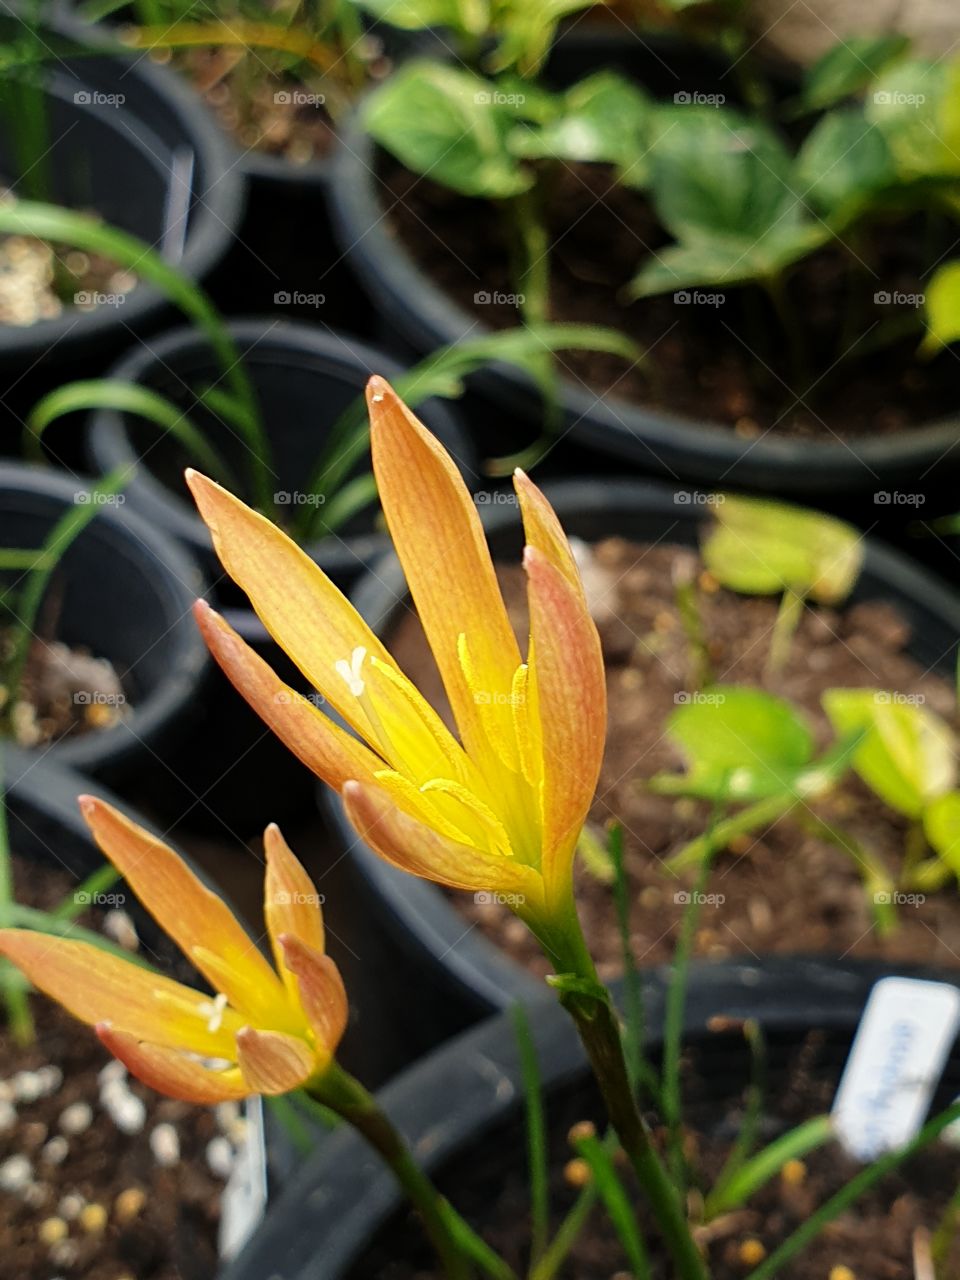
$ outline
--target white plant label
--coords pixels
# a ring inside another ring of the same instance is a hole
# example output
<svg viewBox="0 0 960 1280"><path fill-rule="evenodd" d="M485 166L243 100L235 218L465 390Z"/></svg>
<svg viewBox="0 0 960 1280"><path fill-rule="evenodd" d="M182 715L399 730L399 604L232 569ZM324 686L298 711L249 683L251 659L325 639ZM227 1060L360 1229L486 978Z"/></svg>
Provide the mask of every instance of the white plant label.
<svg viewBox="0 0 960 1280"><path fill-rule="evenodd" d="M915 1136L925 1121L931 1100L960 1027L960 990L953 985L916 979L893 977L879 980L870 994L831 1110L837 1134L849 1152L862 1161L870 1161L885 1152L902 1148Z"/></svg>
<svg viewBox="0 0 960 1280"><path fill-rule="evenodd" d="M247 1129L242 1143L236 1153L235 1164L221 1195L221 1211L218 1242L221 1259L227 1261L240 1251L261 1221L265 1212L267 1200L266 1159L262 1098L255 1096L247 1099L245 1110Z"/></svg>

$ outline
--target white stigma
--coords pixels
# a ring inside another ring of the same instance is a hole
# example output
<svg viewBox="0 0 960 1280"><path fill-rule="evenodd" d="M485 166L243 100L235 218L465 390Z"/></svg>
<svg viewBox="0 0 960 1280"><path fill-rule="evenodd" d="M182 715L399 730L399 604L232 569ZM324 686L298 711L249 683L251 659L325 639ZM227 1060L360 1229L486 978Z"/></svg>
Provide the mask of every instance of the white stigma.
<svg viewBox="0 0 960 1280"><path fill-rule="evenodd" d="M218 1032L222 1026L224 1013L228 1003L226 994L218 993L213 1001L203 1002L197 1007L200 1014L208 1017L207 1030L212 1034Z"/></svg>
<svg viewBox="0 0 960 1280"><path fill-rule="evenodd" d="M368 651L362 646L357 646L352 652L350 664L342 659L335 662L335 670L346 683L351 693L356 697L362 697L365 691L365 682L361 675L362 666Z"/></svg>

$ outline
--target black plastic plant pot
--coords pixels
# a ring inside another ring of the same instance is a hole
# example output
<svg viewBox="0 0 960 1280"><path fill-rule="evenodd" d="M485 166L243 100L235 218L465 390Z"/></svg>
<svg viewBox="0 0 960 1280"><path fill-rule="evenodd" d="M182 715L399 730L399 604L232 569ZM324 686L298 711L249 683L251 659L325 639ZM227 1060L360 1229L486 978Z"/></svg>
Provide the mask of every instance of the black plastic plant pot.
<svg viewBox="0 0 960 1280"><path fill-rule="evenodd" d="M403 371L395 359L353 338L294 323L272 320L242 320L230 324L230 331L241 352L255 388L274 456L278 507L311 496L305 492L333 426L342 412L360 396L372 372L395 378ZM157 429L111 411L94 413L89 421L88 450L91 464L96 471L133 466L137 469L126 491L131 507L189 547L204 566L213 582L225 586L206 528L197 516L182 479L183 466L195 462L160 437ZM232 432L198 405L198 394L219 377L206 344L187 329L171 332L130 353L110 373L114 377L159 391L181 404L243 475L245 451ZM356 516L339 531L308 547L313 558L338 585L348 585L389 547L386 537L377 527L375 505ZM453 409L433 399L418 408L418 413L455 459L472 489L479 476L476 454ZM358 473L370 467L368 453L355 469Z"/></svg>
<svg viewBox="0 0 960 1280"><path fill-rule="evenodd" d="M41 27L38 38L53 53L78 43L98 52L50 57L44 65L42 114L48 139L43 160L27 176L21 172L16 131L25 129L24 110L17 96L17 84L8 75L2 92L3 124L0 133L0 174L17 196L43 197L97 217L141 239L192 281L204 280L228 249L242 214L244 181L233 152L207 112L174 73L120 47L103 32L60 18ZM22 326L0 326L0 376L5 406L29 407L33 397L69 376L101 371L129 341L131 334L154 330L171 311L162 295L152 286L143 282L118 295L100 287L87 291L104 295L95 307L64 305L61 315ZM6 10L0 21L0 37L24 43L24 26Z"/></svg>
<svg viewBox="0 0 960 1280"><path fill-rule="evenodd" d="M579 380L560 378L563 439L594 455L605 455L608 461L648 474L663 474L678 481L799 497L835 505L856 496L866 503L872 518L900 513L872 506L872 494L920 488L924 493L956 473L960 455L955 447L960 429L960 401L957 415L893 433L809 440L768 433L756 438L742 438L726 425L636 403L613 393L601 394ZM421 268L395 231L390 218L397 199L380 175L381 155L357 114L343 129L333 163L334 179L330 186L334 224L344 253L371 296L385 333L419 354L489 331L475 311L466 308ZM617 67L656 95L670 98L682 92L724 93L728 101L736 101L735 76L723 71L706 51L672 40L631 40L604 33L585 34L576 29L559 41L551 61L555 80L562 85L601 67ZM503 452L512 451L535 438L543 422L543 402L532 381L514 367L493 364L470 377L471 406L480 419L495 404L501 419L513 423L513 438L503 442Z"/></svg>
<svg viewBox="0 0 960 1280"><path fill-rule="evenodd" d="M341 849L346 851L370 910L381 923L381 943L389 945L396 972L407 966L419 988L436 992L435 998L421 1002L424 1037L439 1038L481 1016L531 997L541 985L460 914L448 895L432 883L412 877L386 864L363 843L347 820L339 796L321 786L321 804ZM696 547L707 507L689 492L677 495L660 484L636 481L560 481L544 488L568 534L591 543L612 536L645 543L674 543ZM926 669L937 670L952 678L960 633L960 602L948 587L901 554L867 538L862 572L850 598L850 604L877 599L892 602L911 627L910 655ZM409 606L399 562L391 557L361 581L352 599L375 632L390 642L390 631ZM485 523L493 555L509 563L517 562L523 548L519 520L514 506L492 505Z"/></svg>
<svg viewBox="0 0 960 1280"><path fill-rule="evenodd" d="M711 1018L754 1019L763 1027L770 1057L763 1118L771 1121L768 1137L784 1126L775 1111L791 1060L813 1032L817 1045L810 1071L834 1076L840 1072L870 989L884 971L870 964L831 965L805 961L773 960L756 965L726 964L693 966L685 1018L685 1044L702 1068L704 1101L717 1118L740 1104L750 1068L743 1038L737 1031L707 1032ZM370 1255L430 1268L431 1262L389 1176L354 1132L344 1128L328 1137L289 1182L262 1227L226 1273L224 1280L356 1280L370 1275ZM513 1019L501 1014L439 1049L382 1090L379 1100L456 1208L462 1182L472 1179L471 1170L490 1168L490 1200L496 1196L498 1170L524 1168L523 1087ZM552 996L527 1007L541 1072L547 1117L599 1118L598 1106L572 1025ZM660 976L648 979L646 996L647 1052L654 1061L661 1048L665 989ZM960 1058L955 1049L934 1102L935 1110L951 1103L960 1085ZM484 1201L475 1189L471 1203L482 1214ZM412 1246L420 1251L413 1260L402 1252Z"/></svg>
<svg viewBox="0 0 960 1280"><path fill-rule="evenodd" d="M346 257L339 251L333 231L329 206L333 170L330 150L301 163L258 147L239 147L236 162L247 182L248 198L243 223L223 270L217 273L216 292L230 311L249 315L279 305L290 319L317 320L328 326L366 337L376 333L376 317L369 297L356 278ZM380 24L364 22L368 39L378 41L392 66L415 51L435 54L447 58L450 50L427 33L406 32ZM286 85L275 90L307 115L326 113L322 79L306 88ZM331 148L335 146L336 123L327 115Z"/></svg>
<svg viewBox="0 0 960 1280"><path fill-rule="evenodd" d="M10 849L13 854L34 866L54 872L69 886L87 895L79 901L101 910L121 909L136 931L139 952L147 962L169 977L204 990L203 981L122 879L100 892L82 888L85 881L105 866L105 860L81 815L77 796L88 793L113 805L150 830L150 822L96 781L47 759L38 762L32 754L4 744L2 751ZM253 1216L249 1225L251 1232L266 1206L266 1191L271 1195L281 1184L281 1172L290 1168L289 1140L255 1098L247 1109L247 1148L242 1177L239 1170L224 1195L233 1197L233 1222L219 1230L216 1248L221 1260L234 1254L245 1234L237 1229L236 1212L247 1191L251 1194L245 1205ZM197 1222L188 1209L177 1216L174 1250L190 1257L197 1249ZM208 876L181 850L177 850L192 872L212 889ZM182 1275L200 1280L199 1274L187 1262ZM78 1026L77 1035L94 1035Z"/></svg>
<svg viewBox="0 0 960 1280"><path fill-rule="evenodd" d="M122 493L98 503L98 511L65 550L56 566L33 632L40 640L62 642L69 654L107 660L123 692L87 686L83 675L65 671L56 695L74 699L96 723L98 701L117 712L106 726L47 738L29 753L113 781L158 771L158 760L188 732L210 661L190 613L192 603L205 586L197 564L181 547L128 509ZM0 547L20 551L37 551L57 521L79 503L89 502L92 485L48 470L8 463L0 465ZM23 587L24 573L6 571L5 581L16 593ZM76 660L67 655L67 669Z"/></svg>

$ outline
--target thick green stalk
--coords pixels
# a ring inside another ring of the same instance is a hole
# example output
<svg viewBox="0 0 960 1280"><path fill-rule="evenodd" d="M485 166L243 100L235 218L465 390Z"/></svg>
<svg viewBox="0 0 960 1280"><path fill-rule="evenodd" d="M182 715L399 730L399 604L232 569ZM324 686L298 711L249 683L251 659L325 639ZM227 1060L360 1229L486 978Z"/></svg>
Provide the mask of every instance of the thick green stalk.
<svg viewBox="0 0 960 1280"><path fill-rule="evenodd" d="M475 1274L472 1258L490 1276L500 1280L516 1280L514 1273L472 1230L441 1195L419 1165L402 1137L369 1091L357 1080L335 1064L305 1091L354 1128L378 1154L391 1171L419 1215L443 1267L447 1280L472 1280Z"/></svg>
<svg viewBox="0 0 960 1280"><path fill-rule="evenodd" d="M705 1264L693 1236L679 1195L653 1145L651 1134L640 1112L628 1072L620 1027L607 990L600 984L571 899L563 925L545 941L546 951L557 967L557 988L561 1002L573 1019L590 1062L610 1120L649 1203L655 1221L676 1269L676 1280L708 1280ZM573 981L563 981L567 974Z"/></svg>

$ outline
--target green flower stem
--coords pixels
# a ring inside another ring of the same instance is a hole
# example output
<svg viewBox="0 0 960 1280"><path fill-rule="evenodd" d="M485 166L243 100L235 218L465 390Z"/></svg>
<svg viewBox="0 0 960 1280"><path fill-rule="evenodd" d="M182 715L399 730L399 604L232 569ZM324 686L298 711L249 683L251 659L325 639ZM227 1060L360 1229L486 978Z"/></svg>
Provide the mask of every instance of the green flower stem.
<svg viewBox="0 0 960 1280"><path fill-rule="evenodd" d="M388 1166L419 1215L441 1262L448 1280L472 1280L475 1272L471 1259L475 1259L487 1274L497 1280L517 1280L511 1268L482 1241L441 1195L419 1165L402 1137L370 1092L357 1080L334 1063L324 1075L305 1088L308 1094L331 1110L360 1134Z"/></svg>
<svg viewBox="0 0 960 1280"><path fill-rule="evenodd" d="M705 1262L694 1239L680 1197L654 1147L650 1131L641 1114L630 1081L619 1023L607 990L600 982L584 939L572 898L561 927L540 938L557 969L556 985L562 1005L574 1020L602 1095L608 1116L653 1211L653 1216L676 1268L676 1280L708 1280Z"/></svg>

